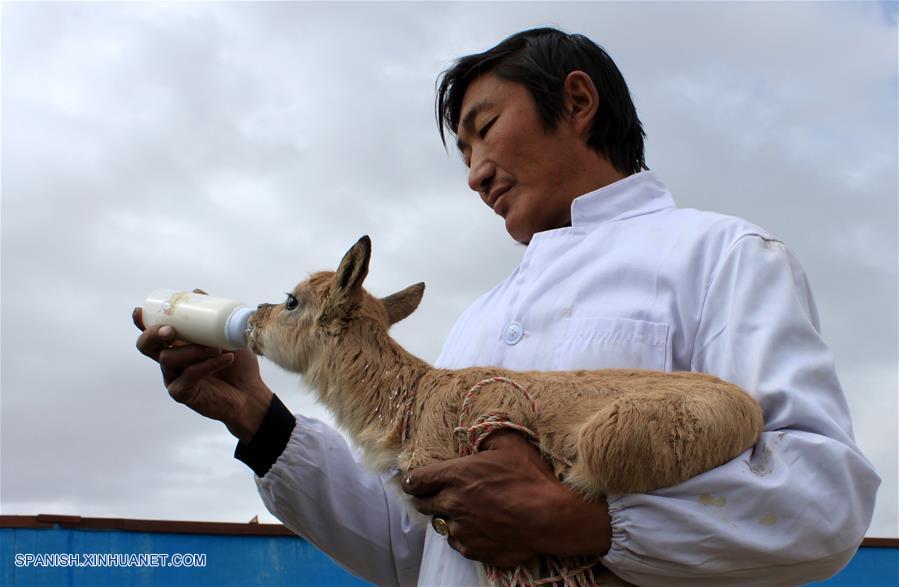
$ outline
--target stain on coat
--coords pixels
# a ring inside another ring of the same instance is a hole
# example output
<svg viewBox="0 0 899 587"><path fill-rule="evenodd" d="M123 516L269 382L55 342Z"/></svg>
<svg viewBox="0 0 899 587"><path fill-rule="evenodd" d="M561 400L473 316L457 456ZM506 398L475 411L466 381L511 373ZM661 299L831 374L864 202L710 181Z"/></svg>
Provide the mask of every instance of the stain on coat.
<svg viewBox="0 0 899 587"><path fill-rule="evenodd" d="M700 503L705 506L718 507L724 507L726 504L726 499L723 497L716 497L709 494L703 494L698 497Z"/></svg>

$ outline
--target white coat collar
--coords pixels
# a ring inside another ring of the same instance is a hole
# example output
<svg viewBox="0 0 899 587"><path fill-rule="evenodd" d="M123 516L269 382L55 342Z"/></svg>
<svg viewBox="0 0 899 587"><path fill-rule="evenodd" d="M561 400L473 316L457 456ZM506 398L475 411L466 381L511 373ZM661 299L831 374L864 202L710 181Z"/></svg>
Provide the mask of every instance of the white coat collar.
<svg viewBox="0 0 899 587"><path fill-rule="evenodd" d="M676 206L671 194L653 172L646 170L631 175L611 184L576 198L571 205L572 227L596 224L637 216Z"/></svg>

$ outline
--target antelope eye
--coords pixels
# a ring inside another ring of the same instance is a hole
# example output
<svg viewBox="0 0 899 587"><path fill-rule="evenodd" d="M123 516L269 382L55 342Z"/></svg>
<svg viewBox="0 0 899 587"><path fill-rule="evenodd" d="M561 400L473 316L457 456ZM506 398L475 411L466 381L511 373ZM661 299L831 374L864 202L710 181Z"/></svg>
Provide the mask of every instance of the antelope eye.
<svg viewBox="0 0 899 587"><path fill-rule="evenodd" d="M294 310L299 306L299 302L297 298L291 293L287 293L287 299L285 303L285 308L288 310Z"/></svg>

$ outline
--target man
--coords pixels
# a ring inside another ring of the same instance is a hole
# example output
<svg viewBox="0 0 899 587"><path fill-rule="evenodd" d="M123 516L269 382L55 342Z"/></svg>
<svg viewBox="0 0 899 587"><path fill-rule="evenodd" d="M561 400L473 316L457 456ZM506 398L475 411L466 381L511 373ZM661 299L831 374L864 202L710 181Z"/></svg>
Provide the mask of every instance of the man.
<svg viewBox="0 0 899 587"><path fill-rule="evenodd" d="M470 170L469 185L504 221L510 236L528 246L521 264L508 278L469 307L454 327L436 366L450 368L492 363L508 368L550 370L615 367L703 371L737 383L759 400L765 412L766 432L752 452L677 486L648 494L614 496L589 504L556 480L535 449L514 432L495 433L481 453L414 471L402 484L420 511L440 519L443 536L410 523L400 493L359 465L339 435L320 422L290 414L260 379L256 360L248 351L225 353L192 345L172 348L172 329L148 328L137 341L141 351L160 362L170 395L202 414L223 421L240 441L235 455L253 468L264 503L281 521L358 574L378 584L471 585L480 580L474 559L507 568L538 554L593 555L623 580L642 585L790 585L824 578L837 572L854 554L870 521L879 478L854 444L848 411L830 356L819 335L816 309L800 266L783 242L741 219L676 208L669 192L644 165L642 128L622 76L604 51L586 38L545 28L516 34L485 53L462 58L444 74L437 98L440 130L450 129Z"/></svg>

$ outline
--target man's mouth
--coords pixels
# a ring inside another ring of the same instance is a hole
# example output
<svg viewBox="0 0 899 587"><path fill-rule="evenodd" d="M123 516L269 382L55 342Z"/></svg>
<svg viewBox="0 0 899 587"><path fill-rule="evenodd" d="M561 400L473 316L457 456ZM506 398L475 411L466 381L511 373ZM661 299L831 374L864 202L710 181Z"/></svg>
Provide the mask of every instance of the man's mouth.
<svg viewBox="0 0 899 587"><path fill-rule="evenodd" d="M500 200L512 187L505 187L503 188L498 188L488 196L487 204L495 211L493 212L499 213L497 210L497 205Z"/></svg>

